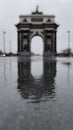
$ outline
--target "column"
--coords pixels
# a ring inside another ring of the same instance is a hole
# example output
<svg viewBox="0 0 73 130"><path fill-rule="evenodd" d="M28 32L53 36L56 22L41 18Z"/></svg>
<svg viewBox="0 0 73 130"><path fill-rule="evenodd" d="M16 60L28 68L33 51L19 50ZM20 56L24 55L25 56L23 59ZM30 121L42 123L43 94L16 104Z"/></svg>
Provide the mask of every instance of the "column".
<svg viewBox="0 0 73 130"><path fill-rule="evenodd" d="M55 34L55 54L57 52L56 47L56 31Z"/></svg>
<svg viewBox="0 0 73 130"><path fill-rule="evenodd" d="M30 42L29 35L30 35L28 31L27 38L27 52L30 52Z"/></svg>
<svg viewBox="0 0 73 130"><path fill-rule="evenodd" d="M53 32L52 35L52 52L55 53L56 51L56 43L55 36L55 32Z"/></svg>
<svg viewBox="0 0 73 130"><path fill-rule="evenodd" d="M21 52L21 32L18 32L18 52Z"/></svg>
<svg viewBox="0 0 73 130"><path fill-rule="evenodd" d="M18 31L18 53L20 50L20 44L19 46L20 42L19 35L20 35Z"/></svg>
<svg viewBox="0 0 73 130"><path fill-rule="evenodd" d="M21 52L23 52L23 44L24 36L22 31L21 36Z"/></svg>
<svg viewBox="0 0 73 130"><path fill-rule="evenodd" d="M45 38L44 43L44 52L47 52L47 35L45 31L44 34Z"/></svg>

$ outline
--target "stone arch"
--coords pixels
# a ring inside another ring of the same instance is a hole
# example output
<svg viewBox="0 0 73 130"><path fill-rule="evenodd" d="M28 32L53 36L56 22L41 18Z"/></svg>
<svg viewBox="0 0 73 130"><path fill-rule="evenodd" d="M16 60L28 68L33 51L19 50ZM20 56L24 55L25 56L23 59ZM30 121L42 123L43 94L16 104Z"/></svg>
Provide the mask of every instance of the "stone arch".
<svg viewBox="0 0 73 130"><path fill-rule="evenodd" d="M24 53L24 56L26 52L30 54L30 44L32 37L37 36L37 35L41 37L43 39L44 47L44 55L48 54L52 54L55 55L56 51L56 34L58 25L55 22L55 16L53 15L43 15L43 12L35 11L37 12L32 12L32 14L30 15L21 15L20 18L20 22L16 25L18 33L18 52L19 54ZM24 23L23 21L24 19ZM50 52L52 53L49 53Z"/></svg>

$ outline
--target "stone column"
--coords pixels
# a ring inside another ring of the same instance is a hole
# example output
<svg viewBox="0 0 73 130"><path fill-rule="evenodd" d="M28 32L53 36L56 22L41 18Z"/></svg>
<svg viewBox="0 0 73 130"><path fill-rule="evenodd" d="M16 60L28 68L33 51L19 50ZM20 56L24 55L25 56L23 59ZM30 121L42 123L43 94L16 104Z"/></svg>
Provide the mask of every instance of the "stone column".
<svg viewBox="0 0 73 130"><path fill-rule="evenodd" d="M51 34L48 34L47 37L47 51L50 51L51 53L51 45L52 39L51 38Z"/></svg>
<svg viewBox="0 0 73 130"><path fill-rule="evenodd" d="M54 30L53 35L53 52L56 53L56 32Z"/></svg>
<svg viewBox="0 0 73 130"><path fill-rule="evenodd" d="M30 36L29 38L30 34L28 31L27 38L27 52L30 52Z"/></svg>
<svg viewBox="0 0 73 130"><path fill-rule="evenodd" d="M20 52L20 38L19 37L20 33L18 31L18 52Z"/></svg>
<svg viewBox="0 0 73 130"><path fill-rule="evenodd" d="M54 35L55 35L55 53L57 53L56 46L56 31Z"/></svg>
<svg viewBox="0 0 73 130"><path fill-rule="evenodd" d="M23 52L23 41L24 37L23 36L23 31L21 34L21 52Z"/></svg>
<svg viewBox="0 0 73 130"><path fill-rule="evenodd" d="M56 50L56 46L55 37L55 32L52 32L52 51L54 54Z"/></svg>
<svg viewBox="0 0 73 130"><path fill-rule="evenodd" d="M44 44L44 53L47 52L47 35L45 31L44 36L45 37Z"/></svg>
<svg viewBox="0 0 73 130"><path fill-rule="evenodd" d="M21 36L21 32L18 32L18 52L21 52L21 38L22 40Z"/></svg>
<svg viewBox="0 0 73 130"><path fill-rule="evenodd" d="M43 32L44 37L43 40L43 56L45 52L45 35L44 34L46 33Z"/></svg>
<svg viewBox="0 0 73 130"><path fill-rule="evenodd" d="M52 31L51 40L51 51L53 54L54 49L53 51L54 43L53 37L53 33Z"/></svg>

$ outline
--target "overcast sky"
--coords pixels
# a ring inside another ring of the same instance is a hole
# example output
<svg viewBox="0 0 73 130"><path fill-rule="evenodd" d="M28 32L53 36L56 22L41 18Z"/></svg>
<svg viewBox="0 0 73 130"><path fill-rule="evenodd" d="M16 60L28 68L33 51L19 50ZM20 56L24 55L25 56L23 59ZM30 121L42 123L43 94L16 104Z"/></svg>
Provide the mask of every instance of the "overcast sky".
<svg viewBox="0 0 73 130"><path fill-rule="evenodd" d="M33 11L35 11L36 5L39 5L39 10L44 12L42 13L50 15L52 14L56 16L56 23L60 25L58 29L57 36L57 51L60 51L68 47L68 36L67 31L70 30L71 34L71 41L70 45L73 51L73 0L0 0L0 49L4 50L3 49L3 31L6 31L5 37L6 41L6 51L9 51L9 43L10 43L9 41L11 40L12 51L15 52L17 51L17 31L15 25L16 24L19 22L19 15L24 14L22 15L29 14ZM39 40L40 42L40 39Z"/></svg>

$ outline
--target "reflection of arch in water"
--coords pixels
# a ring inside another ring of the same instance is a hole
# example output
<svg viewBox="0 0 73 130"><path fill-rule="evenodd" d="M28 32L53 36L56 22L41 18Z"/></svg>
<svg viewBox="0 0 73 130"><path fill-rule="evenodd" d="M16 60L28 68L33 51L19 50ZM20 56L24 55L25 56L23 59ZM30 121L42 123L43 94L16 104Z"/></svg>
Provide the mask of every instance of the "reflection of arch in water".
<svg viewBox="0 0 73 130"><path fill-rule="evenodd" d="M43 98L46 99L50 98L54 98L55 94L55 79L54 79L56 75L56 61L47 61L45 60L43 64L44 64L44 68L43 75L37 79L34 78L31 74L31 69L30 71L31 66L31 62L29 61L22 62L18 62L18 89L21 95L24 99L31 99L35 101L39 100L38 101L43 100Z"/></svg>
<svg viewBox="0 0 73 130"><path fill-rule="evenodd" d="M43 57L38 56L40 57L36 56L36 61L34 56L33 58L33 62L31 62L31 73L34 78L39 78L40 77L41 78L43 74L43 69L44 71L43 66ZM32 60L32 59L31 58L31 60Z"/></svg>

